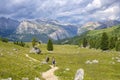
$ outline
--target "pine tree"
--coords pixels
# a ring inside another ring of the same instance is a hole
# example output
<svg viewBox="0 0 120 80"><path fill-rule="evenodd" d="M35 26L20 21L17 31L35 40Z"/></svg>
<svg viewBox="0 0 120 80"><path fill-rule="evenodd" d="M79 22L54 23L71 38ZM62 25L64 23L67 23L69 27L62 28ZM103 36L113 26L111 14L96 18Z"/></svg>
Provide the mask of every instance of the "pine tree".
<svg viewBox="0 0 120 80"><path fill-rule="evenodd" d="M101 40L101 49L104 50L108 50L110 48L108 47L109 43L107 33L104 32L102 35Z"/></svg>
<svg viewBox="0 0 120 80"><path fill-rule="evenodd" d="M24 47L25 45L25 43L21 41L20 44L20 46Z"/></svg>
<svg viewBox="0 0 120 80"><path fill-rule="evenodd" d="M116 51L120 51L120 41L117 41L115 47Z"/></svg>
<svg viewBox="0 0 120 80"><path fill-rule="evenodd" d="M117 37L111 37L109 41L109 49L111 49L115 48L116 43L117 39Z"/></svg>
<svg viewBox="0 0 120 80"><path fill-rule="evenodd" d="M83 47L87 47L88 43L86 38L83 38Z"/></svg>
<svg viewBox="0 0 120 80"><path fill-rule="evenodd" d="M49 51L53 51L53 45L52 40L49 39L47 45L47 50Z"/></svg>
<svg viewBox="0 0 120 80"><path fill-rule="evenodd" d="M90 48L95 48L95 41L92 39L90 39L89 42Z"/></svg>
<svg viewBox="0 0 120 80"><path fill-rule="evenodd" d="M82 43L81 39L78 44L79 47L81 47Z"/></svg>
<svg viewBox="0 0 120 80"><path fill-rule="evenodd" d="M99 38L96 38L94 44L95 42L95 49L99 49L101 45L100 46L101 42L100 44L101 40L101 38L97 37Z"/></svg>

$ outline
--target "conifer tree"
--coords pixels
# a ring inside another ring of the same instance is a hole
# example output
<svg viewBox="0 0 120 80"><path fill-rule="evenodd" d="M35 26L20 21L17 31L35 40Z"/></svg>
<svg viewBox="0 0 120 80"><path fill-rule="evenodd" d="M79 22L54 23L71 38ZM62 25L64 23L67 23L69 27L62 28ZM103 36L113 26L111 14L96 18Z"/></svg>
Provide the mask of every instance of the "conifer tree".
<svg viewBox="0 0 120 80"><path fill-rule="evenodd" d="M109 44L108 37L107 33L105 31L102 35L101 40L101 49L104 50L108 50L109 49L108 44Z"/></svg>
<svg viewBox="0 0 120 80"><path fill-rule="evenodd" d="M83 47L87 47L88 43L86 38L83 38Z"/></svg>
<svg viewBox="0 0 120 80"><path fill-rule="evenodd" d="M116 51L120 51L120 41L117 41L115 47Z"/></svg>
<svg viewBox="0 0 120 80"><path fill-rule="evenodd" d="M99 49L101 45L100 46L101 42L101 37L97 37L99 38L96 38L94 44L95 42L95 49Z"/></svg>
<svg viewBox="0 0 120 80"><path fill-rule="evenodd" d="M25 45L25 43L21 41L20 44L20 46L24 47Z"/></svg>
<svg viewBox="0 0 120 80"><path fill-rule="evenodd" d="M47 50L49 51L53 51L53 45L52 40L49 39L47 45Z"/></svg>
<svg viewBox="0 0 120 80"><path fill-rule="evenodd" d="M115 48L116 43L117 39L117 37L111 37L109 41L109 49L111 49Z"/></svg>
<svg viewBox="0 0 120 80"><path fill-rule="evenodd" d="M91 38L89 42L90 48L95 48L95 41L92 39Z"/></svg>

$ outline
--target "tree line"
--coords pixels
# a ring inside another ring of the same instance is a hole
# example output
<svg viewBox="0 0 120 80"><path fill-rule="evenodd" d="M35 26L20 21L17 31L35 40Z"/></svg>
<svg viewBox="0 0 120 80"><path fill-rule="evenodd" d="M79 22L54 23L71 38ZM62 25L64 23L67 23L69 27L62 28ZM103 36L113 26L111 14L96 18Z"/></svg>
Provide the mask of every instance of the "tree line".
<svg viewBox="0 0 120 80"><path fill-rule="evenodd" d="M109 35L105 32L103 32L101 37L84 37L82 41L82 46L85 47L93 48L97 49L106 50L110 50L115 49L116 51L120 51L120 39L116 36L107 36Z"/></svg>
<svg viewBox="0 0 120 80"><path fill-rule="evenodd" d="M15 41L13 42L16 46L17 45L24 47L25 45L26 44L22 41Z"/></svg>
<svg viewBox="0 0 120 80"><path fill-rule="evenodd" d="M0 41L8 43L6 42L10 41L6 38L0 37Z"/></svg>
<svg viewBox="0 0 120 80"><path fill-rule="evenodd" d="M51 39L49 39L47 45L47 50L49 51L53 51L53 43ZM13 41L13 44L18 45L22 47L25 47L26 43L25 45L25 42L21 41ZM42 43L35 38L32 38L32 47L35 47L37 43L41 44ZM0 41L7 43L8 43L9 39L8 41L8 38L4 38L0 37Z"/></svg>

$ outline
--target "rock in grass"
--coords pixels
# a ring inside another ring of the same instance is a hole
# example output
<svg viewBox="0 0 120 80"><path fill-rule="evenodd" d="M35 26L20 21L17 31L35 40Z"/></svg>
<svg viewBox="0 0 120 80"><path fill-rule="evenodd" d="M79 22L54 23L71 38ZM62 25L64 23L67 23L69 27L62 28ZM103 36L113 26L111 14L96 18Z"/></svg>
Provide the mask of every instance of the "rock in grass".
<svg viewBox="0 0 120 80"><path fill-rule="evenodd" d="M115 57L117 60L120 59L119 57Z"/></svg>
<svg viewBox="0 0 120 80"><path fill-rule="evenodd" d="M84 63L88 64L92 64L93 63L89 60L88 60Z"/></svg>
<svg viewBox="0 0 120 80"><path fill-rule="evenodd" d="M75 76L74 80L83 80L84 78L84 70L83 69L79 69L78 71L77 69L77 72Z"/></svg>
<svg viewBox="0 0 120 80"><path fill-rule="evenodd" d="M39 48L35 47L33 47L30 51L30 53L40 54L41 52L41 50Z"/></svg>
<svg viewBox="0 0 120 80"><path fill-rule="evenodd" d="M92 60L92 63L96 64L100 61L97 60Z"/></svg>
<svg viewBox="0 0 120 80"><path fill-rule="evenodd" d="M71 69L67 68L64 70L68 71Z"/></svg>
<svg viewBox="0 0 120 80"><path fill-rule="evenodd" d="M29 78L22 78L22 80L29 80Z"/></svg>
<svg viewBox="0 0 120 80"><path fill-rule="evenodd" d="M12 80L11 76L10 78L4 79L0 79L3 80Z"/></svg>
<svg viewBox="0 0 120 80"><path fill-rule="evenodd" d="M99 61L95 59L96 60L89 61L91 60L88 60L84 63L89 64L95 64L99 63Z"/></svg>
<svg viewBox="0 0 120 80"><path fill-rule="evenodd" d="M35 80L41 80L37 77L35 77Z"/></svg>
<svg viewBox="0 0 120 80"><path fill-rule="evenodd" d="M118 59L117 62L120 62L120 59Z"/></svg>

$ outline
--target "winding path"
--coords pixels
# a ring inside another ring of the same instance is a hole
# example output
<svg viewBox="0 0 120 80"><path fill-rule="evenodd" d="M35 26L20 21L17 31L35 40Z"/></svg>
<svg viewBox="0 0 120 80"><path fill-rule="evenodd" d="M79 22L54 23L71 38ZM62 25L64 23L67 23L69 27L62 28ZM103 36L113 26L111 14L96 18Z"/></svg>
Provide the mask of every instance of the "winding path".
<svg viewBox="0 0 120 80"><path fill-rule="evenodd" d="M54 67L51 65L49 66L52 68L47 71L42 73L42 78L44 78L46 80L58 80L58 77L55 75L54 74L55 71L59 69L58 67ZM31 60L36 62L40 62L40 61L31 57L27 54L24 55Z"/></svg>
<svg viewBox="0 0 120 80"><path fill-rule="evenodd" d="M31 60L36 62L40 62L40 61L31 57L27 54L24 55Z"/></svg>
<svg viewBox="0 0 120 80"><path fill-rule="evenodd" d="M54 67L51 65L50 64L51 69L47 71L42 73L42 77L46 80L58 80L58 77L54 75L54 73L58 68L59 67Z"/></svg>

